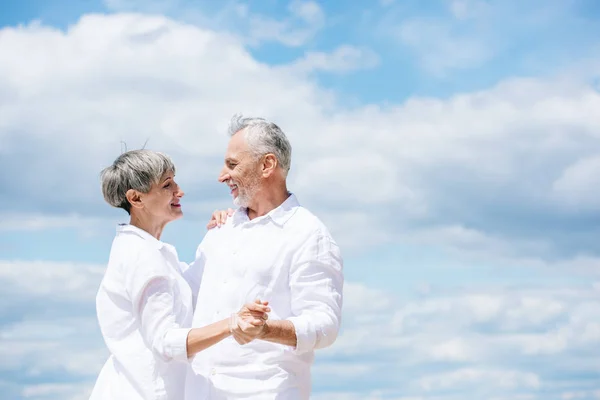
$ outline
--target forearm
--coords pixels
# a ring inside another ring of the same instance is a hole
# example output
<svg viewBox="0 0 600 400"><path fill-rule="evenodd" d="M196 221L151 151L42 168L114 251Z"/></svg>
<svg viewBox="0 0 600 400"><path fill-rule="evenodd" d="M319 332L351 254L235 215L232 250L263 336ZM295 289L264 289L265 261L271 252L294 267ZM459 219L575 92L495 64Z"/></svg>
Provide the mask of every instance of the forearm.
<svg viewBox="0 0 600 400"><path fill-rule="evenodd" d="M226 338L230 336L229 323L227 318L204 327L191 329L187 337L187 356L189 358Z"/></svg>
<svg viewBox="0 0 600 400"><path fill-rule="evenodd" d="M267 341L294 347L297 345L297 339L294 325L291 321L285 320L268 320L262 333L260 339Z"/></svg>

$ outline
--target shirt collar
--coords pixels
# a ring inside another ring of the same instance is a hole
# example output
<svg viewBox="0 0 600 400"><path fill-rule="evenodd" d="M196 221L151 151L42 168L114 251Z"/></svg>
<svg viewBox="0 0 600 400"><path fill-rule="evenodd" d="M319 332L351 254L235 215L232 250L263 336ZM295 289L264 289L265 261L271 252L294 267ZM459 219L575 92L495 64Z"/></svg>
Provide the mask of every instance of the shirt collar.
<svg viewBox="0 0 600 400"><path fill-rule="evenodd" d="M160 250L165 244L157 239L153 236L147 232L137 227L130 224L119 224L116 229L117 235L122 234L133 234L138 236L142 238L150 243Z"/></svg>
<svg viewBox="0 0 600 400"><path fill-rule="evenodd" d="M262 217L255 218L254 220L250 221L247 214L247 209L240 207L233 216L233 223L236 225L247 222L257 222L268 218L278 225L283 227L288 220L292 217L300 205L296 196L292 193L290 193L287 199L280 205Z"/></svg>

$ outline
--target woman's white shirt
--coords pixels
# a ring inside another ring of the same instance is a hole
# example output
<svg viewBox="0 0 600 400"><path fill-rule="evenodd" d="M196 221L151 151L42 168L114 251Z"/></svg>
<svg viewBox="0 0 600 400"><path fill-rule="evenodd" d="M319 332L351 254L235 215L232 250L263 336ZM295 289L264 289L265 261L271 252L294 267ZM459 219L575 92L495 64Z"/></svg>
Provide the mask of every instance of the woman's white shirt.
<svg viewBox="0 0 600 400"><path fill-rule="evenodd" d="M132 225L119 225L112 246L108 265L97 295L96 302L99 325L110 355L98 378L90 400L183 399L186 372L189 367L187 356L187 339L193 316L192 290L182 274L186 272L198 281L201 271L183 271L187 266L179 261L175 247L158 240L146 232Z"/></svg>

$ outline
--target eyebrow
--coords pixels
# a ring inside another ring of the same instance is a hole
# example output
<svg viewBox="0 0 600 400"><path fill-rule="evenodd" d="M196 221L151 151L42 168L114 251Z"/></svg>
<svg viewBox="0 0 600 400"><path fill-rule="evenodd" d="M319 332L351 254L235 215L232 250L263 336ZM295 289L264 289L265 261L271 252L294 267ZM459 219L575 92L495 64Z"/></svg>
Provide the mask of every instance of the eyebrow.
<svg viewBox="0 0 600 400"><path fill-rule="evenodd" d="M169 180L173 178L170 176L169 176L161 182L163 183L163 184L167 182Z"/></svg>

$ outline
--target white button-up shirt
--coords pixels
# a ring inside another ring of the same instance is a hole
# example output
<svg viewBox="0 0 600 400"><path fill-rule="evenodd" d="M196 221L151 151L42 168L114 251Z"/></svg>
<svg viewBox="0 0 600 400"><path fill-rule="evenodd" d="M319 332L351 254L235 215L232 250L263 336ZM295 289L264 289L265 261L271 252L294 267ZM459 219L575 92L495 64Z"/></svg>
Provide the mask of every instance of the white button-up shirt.
<svg viewBox="0 0 600 400"><path fill-rule="evenodd" d="M186 371L189 367L186 345L187 335L190 329L193 315L192 289L182 274L193 272L186 269L186 265L179 262L176 251L171 245L161 242L143 230L130 225L119 225L113 242L107 268L96 297L97 315L102 334L111 355L101 371L90 399L95 400L147 400L151 399L178 400L183 399ZM199 285L200 271L194 271L192 285Z"/></svg>
<svg viewBox="0 0 600 400"><path fill-rule="evenodd" d="M222 227L210 230L198 248L195 264L203 265L204 273L198 296L193 322L193 327L200 327L228 317L245 303L254 301L257 297L270 302L272 320L288 320L294 323L297 339L297 348L260 340L241 346L230 337L193 357L186 385L186 400L247 399L308 399L311 391L310 368L314 358L314 350L332 345L337 336L341 319L343 278L342 268L343 264L339 248L319 219L299 205L295 196L291 195L283 204L264 216L249 220L245 209L237 210Z"/></svg>

